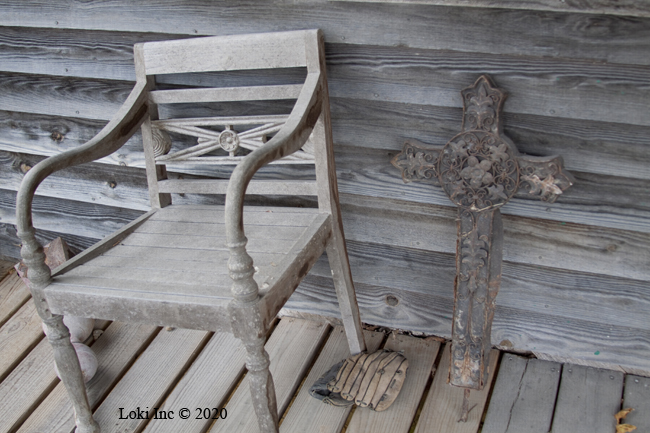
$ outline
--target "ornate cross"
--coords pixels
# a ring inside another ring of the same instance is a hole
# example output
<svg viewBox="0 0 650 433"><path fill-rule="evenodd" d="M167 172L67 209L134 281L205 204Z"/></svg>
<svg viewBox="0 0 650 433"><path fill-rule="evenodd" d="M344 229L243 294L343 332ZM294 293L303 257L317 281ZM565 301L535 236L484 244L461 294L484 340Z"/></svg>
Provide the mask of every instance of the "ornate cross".
<svg viewBox="0 0 650 433"><path fill-rule="evenodd" d="M391 162L402 171L402 177L405 182L428 181L441 186L453 203L459 207L454 313L452 327L452 344L450 370L450 384L471 389L482 389L487 377L488 358L491 347L491 329L496 296L500 287L503 235L502 223L499 208L506 203L520 187L528 189L529 194L551 203L575 181L572 175L564 170L562 156L537 157L520 154L512 141L502 133L501 109L507 94L494 86L488 76L482 75L474 84L461 92L464 106L462 131L443 146L429 146L409 140Z"/></svg>

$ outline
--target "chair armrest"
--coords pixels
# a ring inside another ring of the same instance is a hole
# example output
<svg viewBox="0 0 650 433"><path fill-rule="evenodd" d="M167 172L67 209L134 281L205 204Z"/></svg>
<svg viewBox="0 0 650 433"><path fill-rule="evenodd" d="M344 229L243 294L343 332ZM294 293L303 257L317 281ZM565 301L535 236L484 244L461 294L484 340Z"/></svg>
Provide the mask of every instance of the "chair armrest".
<svg viewBox="0 0 650 433"><path fill-rule="evenodd" d="M245 250L246 239L243 227L243 201L248 184L256 172L265 165L292 153L300 149L308 139L321 113L323 93L323 79L320 72L308 73L307 78L295 105L287 121L280 131L266 144L250 153L233 171L228 186L225 205L225 221L227 242L231 252L229 267L234 280L233 293L238 300L251 300L257 297L258 289L252 277L248 278L248 274L252 268L252 260Z"/></svg>
<svg viewBox="0 0 650 433"><path fill-rule="evenodd" d="M45 178L55 172L73 166L99 159L116 151L130 138L141 124L148 111L147 82L137 82L127 99L109 123L91 140L78 147L50 157L37 164L27 172L22 181L17 195L16 208L18 235L24 243L21 252L28 266L32 267L27 262L40 246L35 240L32 218L32 203L36 189ZM25 247L33 242L37 243L29 247L30 253Z"/></svg>

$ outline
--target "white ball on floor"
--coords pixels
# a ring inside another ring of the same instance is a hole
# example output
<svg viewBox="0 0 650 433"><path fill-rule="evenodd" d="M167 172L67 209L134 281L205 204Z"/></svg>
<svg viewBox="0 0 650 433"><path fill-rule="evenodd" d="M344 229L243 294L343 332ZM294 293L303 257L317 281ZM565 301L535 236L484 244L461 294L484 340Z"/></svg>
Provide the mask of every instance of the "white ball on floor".
<svg viewBox="0 0 650 433"><path fill-rule="evenodd" d="M77 355L83 376L84 382L90 381L96 373L98 368L98 361L96 356L90 347L78 342L74 342L72 343ZM60 379L60 373L55 363L55 372Z"/></svg>

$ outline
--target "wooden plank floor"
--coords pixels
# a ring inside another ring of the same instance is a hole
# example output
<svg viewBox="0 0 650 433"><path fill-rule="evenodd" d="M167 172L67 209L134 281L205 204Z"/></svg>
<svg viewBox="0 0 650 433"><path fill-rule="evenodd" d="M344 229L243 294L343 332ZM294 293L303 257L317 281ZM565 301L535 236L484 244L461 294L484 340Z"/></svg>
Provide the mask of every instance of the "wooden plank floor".
<svg viewBox="0 0 650 433"><path fill-rule="evenodd" d="M624 422L637 426L639 432L650 431L650 378L595 368L544 361L493 350L490 356L491 379L484 390L470 392L470 412L466 422L459 422L464 390L447 385L449 345L434 338L419 338L401 334L364 331L370 349L386 348L403 351L410 364L403 391L390 409L380 413L354 407L342 408L325 405L307 395L309 386L333 364L349 355L344 332L340 327L314 321L285 317L280 320L270 335L266 345L276 386L282 433L324 432L339 433L426 433L500 433L513 432L524 433L615 432L615 415L623 406L635 409ZM239 342L230 335L112 322L91 345L99 360L98 374L88 383L89 399L103 432L185 432L258 432L251 404L244 365L245 353ZM33 304L22 282L13 271L0 282L0 415L0 433L72 433L74 429L73 413L63 386L54 374L52 352L32 314ZM129 412L146 411L150 419L131 419ZM213 408L224 408L225 419L213 419ZM189 409L189 419L180 418L182 408Z"/></svg>

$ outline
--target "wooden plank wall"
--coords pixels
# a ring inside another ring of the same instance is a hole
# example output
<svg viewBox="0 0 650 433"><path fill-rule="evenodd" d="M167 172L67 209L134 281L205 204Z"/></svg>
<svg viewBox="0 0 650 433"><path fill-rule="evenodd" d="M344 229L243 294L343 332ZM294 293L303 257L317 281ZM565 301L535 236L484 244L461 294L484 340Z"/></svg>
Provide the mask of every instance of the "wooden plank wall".
<svg viewBox="0 0 650 433"><path fill-rule="evenodd" d="M459 131L461 118L460 90L486 72L510 95L505 105L505 131L523 152L539 155L560 153L578 181L553 206L520 195L503 208L505 229L504 276L493 328L493 343L501 348L532 352L547 360L568 360L650 375L650 198L650 8L642 2L587 0L513 2L509 0L442 0L362 2L313 0L252 2L248 1L160 0L102 2L18 0L0 2L0 256L17 258L19 245L14 226L15 193L26 170L45 157L88 141L111 117L128 94L134 79L132 47L135 42L197 36L318 27L325 31L338 174L344 221L363 320L370 323L450 337L452 315L456 212L441 189L424 184L405 184L389 162L408 137L442 145ZM139 135L118 152L100 162L55 174L40 187L35 205L35 222L44 240L61 234L74 248L83 249L149 208ZM337 315L328 262L321 260L287 307L293 312ZM175 200L197 203L216 199L176 195ZM268 173L281 177L287 174L276 168ZM206 174L197 168L181 175Z"/></svg>

